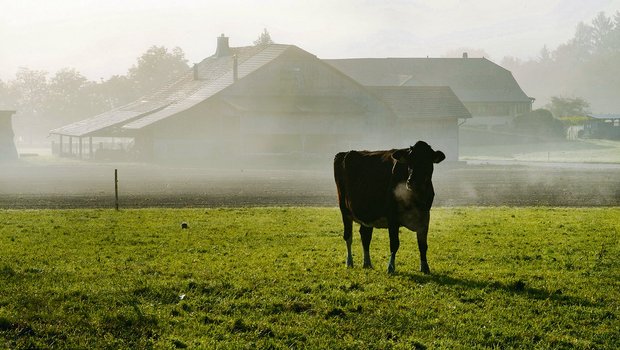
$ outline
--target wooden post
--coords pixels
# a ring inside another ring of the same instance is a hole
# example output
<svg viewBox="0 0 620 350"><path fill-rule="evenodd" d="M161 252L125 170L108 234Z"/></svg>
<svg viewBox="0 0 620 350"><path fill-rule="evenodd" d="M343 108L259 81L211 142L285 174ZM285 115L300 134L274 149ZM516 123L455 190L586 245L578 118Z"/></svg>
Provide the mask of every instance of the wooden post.
<svg viewBox="0 0 620 350"><path fill-rule="evenodd" d="M117 169L115 169L114 174L115 192L115 208L118 212L119 209L118 192L118 173Z"/></svg>
<svg viewBox="0 0 620 350"><path fill-rule="evenodd" d="M81 136L80 136L78 140L80 141L78 142L79 148L79 158L80 160L83 159L83 144L82 140L83 140Z"/></svg>
<svg viewBox="0 0 620 350"><path fill-rule="evenodd" d="M89 137L89 159L92 160L94 159L93 154L93 146L92 137L93 136Z"/></svg>

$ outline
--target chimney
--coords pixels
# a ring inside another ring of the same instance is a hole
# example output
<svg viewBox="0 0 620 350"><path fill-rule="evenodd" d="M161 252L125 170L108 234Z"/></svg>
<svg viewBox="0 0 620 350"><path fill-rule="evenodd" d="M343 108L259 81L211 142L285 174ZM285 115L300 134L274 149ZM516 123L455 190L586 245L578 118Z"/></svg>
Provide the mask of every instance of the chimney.
<svg viewBox="0 0 620 350"><path fill-rule="evenodd" d="M464 59L468 58L468 53L467 52L463 52L462 57L462 58L466 58Z"/></svg>
<svg viewBox="0 0 620 350"><path fill-rule="evenodd" d="M199 77L198 64L194 64L193 67L193 76L194 80L199 80Z"/></svg>
<svg viewBox="0 0 620 350"><path fill-rule="evenodd" d="M214 56L217 57L223 57L228 56L232 53L231 52L229 45L229 38L224 35L225 34L221 34L221 36L217 38L217 48L216 52Z"/></svg>
<svg viewBox="0 0 620 350"><path fill-rule="evenodd" d="M238 79L238 62L237 55L233 55L233 82L236 82Z"/></svg>

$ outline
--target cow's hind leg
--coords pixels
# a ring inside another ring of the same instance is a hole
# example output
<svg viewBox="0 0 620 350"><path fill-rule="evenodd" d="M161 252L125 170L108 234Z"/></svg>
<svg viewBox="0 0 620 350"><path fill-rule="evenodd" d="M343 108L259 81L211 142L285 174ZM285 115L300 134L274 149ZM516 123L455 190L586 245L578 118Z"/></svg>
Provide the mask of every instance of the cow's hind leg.
<svg viewBox="0 0 620 350"><path fill-rule="evenodd" d="M343 238L345 240L347 249L347 253L346 266L349 267L353 267L352 244L352 220L343 210L342 214L342 218L344 227L344 231Z"/></svg>
<svg viewBox="0 0 620 350"><path fill-rule="evenodd" d="M370 255L370 245L372 238L373 227L369 227L362 225L360 227L360 234L362 242L363 247L364 259L363 268L372 268L372 265Z"/></svg>
<svg viewBox="0 0 620 350"><path fill-rule="evenodd" d="M396 254L398 250L400 245L399 236L399 226L390 226L389 229L390 252L391 253L390 258L388 265L388 273L395 273L395 262Z"/></svg>

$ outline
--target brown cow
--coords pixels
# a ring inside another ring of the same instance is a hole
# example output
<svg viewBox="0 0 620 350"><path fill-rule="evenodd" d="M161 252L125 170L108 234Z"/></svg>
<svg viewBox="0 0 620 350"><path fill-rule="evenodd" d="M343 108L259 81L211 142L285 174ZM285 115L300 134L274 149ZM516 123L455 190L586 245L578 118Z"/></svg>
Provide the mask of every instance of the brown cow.
<svg viewBox="0 0 620 350"><path fill-rule="evenodd" d="M388 273L395 272L395 259L399 246L399 228L403 226L417 233L417 240L420 253L421 271L428 274L430 270L426 259L427 239L431 207L434 199L434 191L432 183L433 165L446 159L443 152L434 150L426 142L420 141L410 148L381 151L353 151L337 153L334 160L334 174L338 192L339 204L344 225L344 237L347 247L347 267L353 267L353 260L351 251L352 237L352 221L360 223L360 233L364 254L364 268L372 267L369 250L373 228L388 228L389 234L391 255L388 266Z"/></svg>

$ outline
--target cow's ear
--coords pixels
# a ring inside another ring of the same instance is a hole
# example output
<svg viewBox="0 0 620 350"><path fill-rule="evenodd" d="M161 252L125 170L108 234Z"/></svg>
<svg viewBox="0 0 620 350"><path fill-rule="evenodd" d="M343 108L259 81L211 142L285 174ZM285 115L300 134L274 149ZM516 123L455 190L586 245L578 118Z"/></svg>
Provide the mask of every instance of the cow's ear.
<svg viewBox="0 0 620 350"><path fill-rule="evenodd" d="M435 151L434 154L434 160L433 158L434 163L439 163L445 159L446 157L444 153L440 151Z"/></svg>
<svg viewBox="0 0 620 350"><path fill-rule="evenodd" d="M393 152L391 156L392 156L393 159L400 163L402 163L407 164L408 162L408 157L407 159L408 153L408 149L401 149Z"/></svg>

